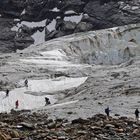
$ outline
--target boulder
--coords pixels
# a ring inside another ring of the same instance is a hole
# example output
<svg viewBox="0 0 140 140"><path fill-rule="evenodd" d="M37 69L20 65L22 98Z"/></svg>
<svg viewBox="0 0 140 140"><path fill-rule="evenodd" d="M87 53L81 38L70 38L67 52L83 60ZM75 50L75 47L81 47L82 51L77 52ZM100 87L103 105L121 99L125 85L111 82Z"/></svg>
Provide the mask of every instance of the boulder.
<svg viewBox="0 0 140 140"><path fill-rule="evenodd" d="M8 140L12 139L10 135L3 133L5 132L0 132L0 140Z"/></svg>
<svg viewBox="0 0 140 140"><path fill-rule="evenodd" d="M92 30L93 26L91 23L81 22L76 26L76 28L74 32L83 32Z"/></svg>
<svg viewBox="0 0 140 140"><path fill-rule="evenodd" d="M18 132L16 130L12 130L10 133L10 135L12 138L16 138L20 137Z"/></svg>
<svg viewBox="0 0 140 140"><path fill-rule="evenodd" d="M18 125L20 126L24 127L22 128L33 130L35 128L33 124L25 122L22 122Z"/></svg>
<svg viewBox="0 0 140 140"><path fill-rule="evenodd" d="M56 125L53 121L52 123L50 123L47 125L49 129L53 129L57 126Z"/></svg>
<svg viewBox="0 0 140 140"><path fill-rule="evenodd" d="M75 27L76 27L76 23L74 22L68 21L64 21L61 27L61 30L66 32L73 31L74 31Z"/></svg>
<svg viewBox="0 0 140 140"><path fill-rule="evenodd" d="M134 129L132 133L132 134L136 136L140 135L140 129Z"/></svg>
<svg viewBox="0 0 140 140"><path fill-rule="evenodd" d="M106 124L105 127L105 129L115 128L115 126L111 124Z"/></svg>

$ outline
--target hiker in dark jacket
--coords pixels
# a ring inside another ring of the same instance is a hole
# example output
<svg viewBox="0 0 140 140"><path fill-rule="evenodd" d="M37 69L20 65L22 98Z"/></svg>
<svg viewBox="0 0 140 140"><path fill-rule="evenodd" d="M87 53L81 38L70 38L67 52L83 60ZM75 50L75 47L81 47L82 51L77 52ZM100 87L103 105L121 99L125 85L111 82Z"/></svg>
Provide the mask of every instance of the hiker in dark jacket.
<svg viewBox="0 0 140 140"><path fill-rule="evenodd" d="M105 110L105 112L107 116L108 118L109 116L109 114L111 110L110 110L108 106Z"/></svg>
<svg viewBox="0 0 140 140"><path fill-rule="evenodd" d="M18 109L19 105L19 101L17 99L15 103L15 108Z"/></svg>
<svg viewBox="0 0 140 140"><path fill-rule="evenodd" d="M10 96L9 95L9 90L7 88L6 93L6 97Z"/></svg>
<svg viewBox="0 0 140 140"><path fill-rule="evenodd" d="M49 98L45 97L45 102L46 102L45 106L51 104L49 100Z"/></svg>
<svg viewBox="0 0 140 140"><path fill-rule="evenodd" d="M27 86L28 88L28 82L27 78L24 82L26 88Z"/></svg>
<svg viewBox="0 0 140 140"><path fill-rule="evenodd" d="M139 112L138 107L135 111L135 114L136 120L139 120Z"/></svg>

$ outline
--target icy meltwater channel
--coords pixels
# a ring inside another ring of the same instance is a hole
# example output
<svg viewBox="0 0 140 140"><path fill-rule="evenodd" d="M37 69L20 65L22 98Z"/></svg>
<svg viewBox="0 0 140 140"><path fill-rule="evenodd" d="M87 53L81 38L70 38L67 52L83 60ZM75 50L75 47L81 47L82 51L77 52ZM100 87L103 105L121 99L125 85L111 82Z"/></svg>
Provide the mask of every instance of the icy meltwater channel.
<svg viewBox="0 0 140 140"><path fill-rule="evenodd" d="M79 86L81 84L87 79L86 77L78 78L68 78L62 77L64 78L56 78L55 80L50 79L36 80L29 80L29 85L28 89L27 87L18 88L11 91L10 92L8 97L7 98L5 92L0 92L0 112L9 112L10 110L15 108L15 103L17 99L19 102L19 110L24 109L33 109L37 108L44 107L45 103L45 97L48 97L51 103L51 105L57 102L57 100L54 93L53 95L53 93L54 91L57 95L57 91L59 91L72 88L73 87ZM51 93L51 95L48 94ZM56 105L57 107L57 104Z"/></svg>

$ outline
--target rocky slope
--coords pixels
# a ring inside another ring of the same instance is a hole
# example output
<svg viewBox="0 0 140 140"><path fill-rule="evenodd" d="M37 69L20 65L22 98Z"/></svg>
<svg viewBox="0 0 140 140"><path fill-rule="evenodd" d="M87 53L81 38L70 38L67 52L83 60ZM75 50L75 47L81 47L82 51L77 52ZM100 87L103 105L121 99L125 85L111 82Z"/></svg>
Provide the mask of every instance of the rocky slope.
<svg viewBox="0 0 140 140"><path fill-rule="evenodd" d="M67 120L63 119L59 119L53 120L49 118L48 118L47 114L42 114L34 113L32 114L28 113L28 114L17 112L13 112L13 110L11 114L0 114L0 139L3 140L56 140L115 140L113 139L120 140L139 140L140 138L140 133L139 135L140 129L140 123L132 119L133 118L121 117L116 119L111 117L107 120L105 115L99 114L87 119L81 119L81 118L73 120L72 122L68 122Z"/></svg>
<svg viewBox="0 0 140 140"><path fill-rule="evenodd" d="M71 34L77 32L83 32L91 30L95 30L117 26L134 23L138 23L140 19L140 5L139 0L134 0L130 1L124 0L121 1L117 0L85 0L44 0L19 0L21 1L13 0L1 0L0 3L0 52L10 52L25 48L34 43L39 36L43 38L42 42L55 38L62 36ZM31 25L35 23L33 23L29 26L30 22L37 22L36 26ZM39 33L36 38L34 36L32 35ZM17 26L16 30L11 27ZM41 24L38 24L42 21L45 21Z"/></svg>

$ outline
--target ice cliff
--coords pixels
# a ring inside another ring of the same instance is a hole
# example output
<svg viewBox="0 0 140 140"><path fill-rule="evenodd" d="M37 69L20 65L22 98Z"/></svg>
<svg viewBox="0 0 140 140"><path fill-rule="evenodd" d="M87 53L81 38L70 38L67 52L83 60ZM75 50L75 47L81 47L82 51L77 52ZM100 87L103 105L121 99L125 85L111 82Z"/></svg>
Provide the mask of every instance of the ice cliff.
<svg viewBox="0 0 140 140"><path fill-rule="evenodd" d="M79 33L59 38L52 40L34 47L32 48L36 50L36 48L41 51L47 50L51 50L60 49L60 53L65 53L69 59L70 59L75 62L81 63L94 64L119 64L124 62L130 59L135 56L139 56L139 51L140 51L139 47L140 41L139 37L140 35L140 24L131 24L133 25L129 25L102 30L86 32L87 33Z"/></svg>

